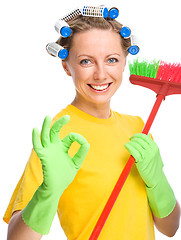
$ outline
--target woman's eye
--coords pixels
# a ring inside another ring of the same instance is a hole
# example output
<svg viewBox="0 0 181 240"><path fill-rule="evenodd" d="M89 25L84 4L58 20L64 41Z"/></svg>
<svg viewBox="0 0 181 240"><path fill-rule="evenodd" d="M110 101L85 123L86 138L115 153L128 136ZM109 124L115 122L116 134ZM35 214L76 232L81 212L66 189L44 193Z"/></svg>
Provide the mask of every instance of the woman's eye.
<svg viewBox="0 0 181 240"><path fill-rule="evenodd" d="M108 59L109 64L110 63L114 63L119 61L115 58L112 58Z"/></svg>
<svg viewBox="0 0 181 240"><path fill-rule="evenodd" d="M92 62L88 59L84 59L80 61L80 64L83 65L87 65L91 63Z"/></svg>

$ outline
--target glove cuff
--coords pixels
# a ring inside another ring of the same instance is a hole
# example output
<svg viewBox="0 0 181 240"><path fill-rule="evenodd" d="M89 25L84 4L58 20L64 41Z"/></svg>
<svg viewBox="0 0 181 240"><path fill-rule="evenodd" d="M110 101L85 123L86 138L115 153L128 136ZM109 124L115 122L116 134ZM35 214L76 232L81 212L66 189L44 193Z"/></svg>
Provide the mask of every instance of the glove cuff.
<svg viewBox="0 0 181 240"><path fill-rule="evenodd" d="M157 217L162 218L167 217L173 210L176 204L176 199L173 191L170 185L169 184L167 179L164 173L163 173L161 178L158 184L153 188L146 187L147 195L150 207L152 211Z"/></svg>
<svg viewBox="0 0 181 240"><path fill-rule="evenodd" d="M24 209L23 208L22 214L22 218L26 225L28 225L31 229L40 234L45 235L49 233L52 222L56 213L59 201L60 195L54 195L51 193L49 193L42 189L42 186L40 186L35 193L30 201Z"/></svg>

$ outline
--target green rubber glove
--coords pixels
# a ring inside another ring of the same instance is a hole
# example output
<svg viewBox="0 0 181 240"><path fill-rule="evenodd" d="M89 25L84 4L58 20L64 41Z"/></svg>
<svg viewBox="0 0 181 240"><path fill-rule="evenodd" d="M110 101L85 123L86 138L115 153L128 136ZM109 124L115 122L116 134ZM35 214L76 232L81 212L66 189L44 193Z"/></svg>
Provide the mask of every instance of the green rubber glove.
<svg viewBox="0 0 181 240"><path fill-rule="evenodd" d="M22 211L22 217L25 223L36 232L37 232L43 235L48 234L54 217L56 213L60 197L64 191L73 180L77 172L80 168L87 153L90 147L85 138L79 134L75 133L71 133L61 140L59 136L60 129L69 121L70 118L67 114L54 123L50 130L51 119L48 115L45 119L42 127L41 138L40 142L39 132L37 128L33 129L33 133L32 137L34 149L40 159L42 164L43 174L43 183L41 184L28 204ZM72 159L68 154L68 151L71 145L75 140L81 145L77 153L76 153Z"/></svg>
<svg viewBox="0 0 181 240"><path fill-rule="evenodd" d="M172 189L169 184L163 171L163 163L161 158L159 149L157 145L151 138L151 137L141 133L136 134L129 139L132 140L124 145L129 152L135 159L136 166L142 178L145 183L149 204L153 213L158 217L162 218L168 216L173 210L176 204L176 200Z"/></svg>

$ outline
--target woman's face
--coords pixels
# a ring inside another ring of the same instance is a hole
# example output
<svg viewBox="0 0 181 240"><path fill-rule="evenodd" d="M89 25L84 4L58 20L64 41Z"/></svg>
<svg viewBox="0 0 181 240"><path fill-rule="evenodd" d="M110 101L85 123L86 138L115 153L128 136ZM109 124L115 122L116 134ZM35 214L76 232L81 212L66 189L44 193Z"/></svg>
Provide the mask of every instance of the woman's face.
<svg viewBox="0 0 181 240"><path fill-rule="evenodd" d="M122 81L122 74L124 70L126 59L121 46L121 42L120 35L112 30L107 30L94 29L81 33L74 34L72 46L69 52L68 60L63 62L63 66L68 75L71 76L74 82L76 90L76 100L81 104L102 104L109 103L111 98L119 87Z"/></svg>

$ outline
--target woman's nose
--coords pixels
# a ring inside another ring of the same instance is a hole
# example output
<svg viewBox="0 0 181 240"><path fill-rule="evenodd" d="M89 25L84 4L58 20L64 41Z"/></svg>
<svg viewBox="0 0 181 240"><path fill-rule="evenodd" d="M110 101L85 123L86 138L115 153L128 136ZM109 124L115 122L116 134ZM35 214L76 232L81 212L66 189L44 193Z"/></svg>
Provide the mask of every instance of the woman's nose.
<svg viewBox="0 0 181 240"><path fill-rule="evenodd" d="M101 81L102 79L102 81L106 79L107 74L106 71L106 66L105 68L104 64L97 64L95 68L94 75L94 80L98 80Z"/></svg>

